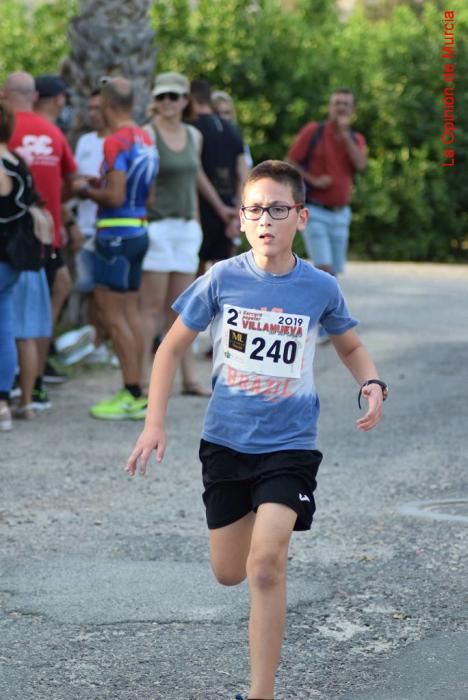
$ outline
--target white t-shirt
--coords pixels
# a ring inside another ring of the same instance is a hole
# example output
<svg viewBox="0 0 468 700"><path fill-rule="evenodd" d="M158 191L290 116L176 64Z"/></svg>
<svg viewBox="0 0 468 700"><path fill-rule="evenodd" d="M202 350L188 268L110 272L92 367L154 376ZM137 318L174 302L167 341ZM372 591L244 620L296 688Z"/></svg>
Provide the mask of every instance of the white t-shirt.
<svg viewBox="0 0 468 700"><path fill-rule="evenodd" d="M103 159L103 148L104 138L99 136L96 132L91 132L81 136L77 143L75 156L78 166L78 173L81 175L100 176L100 170ZM90 200L79 201L77 209L77 219L80 229L86 237L94 236L98 205Z"/></svg>
<svg viewBox="0 0 468 700"><path fill-rule="evenodd" d="M317 424L320 406L313 375L315 343L319 325L323 325L328 333L340 335L358 323L350 314L335 278L298 258L292 272L279 276L263 271L257 265L250 251L215 264L204 276L198 278L175 302L173 307L180 315L185 325L194 331L202 331L210 324L213 347L212 396L208 406L202 435L204 439L245 453L259 453L282 450L316 449Z"/></svg>

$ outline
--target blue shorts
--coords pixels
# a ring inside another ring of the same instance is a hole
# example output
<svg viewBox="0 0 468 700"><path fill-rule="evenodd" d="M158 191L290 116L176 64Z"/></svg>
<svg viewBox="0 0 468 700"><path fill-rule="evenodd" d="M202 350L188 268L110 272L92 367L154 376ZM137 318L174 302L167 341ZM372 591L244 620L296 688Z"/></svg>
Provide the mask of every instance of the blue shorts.
<svg viewBox="0 0 468 700"><path fill-rule="evenodd" d="M140 229L139 232L126 237L110 235L103 235L97 234L95 242L94 271L94 282L96 286L104 287L117 292L138 291L141 281L143 260L147 250L149 241L147 229Z"/></svg>
<svg viewBox="0 0 468 700"><path fill-rule="evenodd" d="M94 288L94 269L95 251L84 246L78 253L76 257L76 272L75 289L82 294L90 294Z"/></svg>
<svg viewBox="0 0 468 700"><path fill-rule="evenodd" d="M332 273L336 275L344 271L348 246L349 230L351 219L351 210L349 206L345 206L336 211L328 210L308 203L309 220L306 228L302 235L308 257L312 260L315 266L319 267L326 266L331 268Z"/></svg>
<svg viewBox="0 0 468 700"><path fill-rule="evenodd" d="M50 296L45 269L37 271L23 271L19 276L18 280L13 289L14 325L15 338L21 340L34 338L51 337L52 333L52 320Z"/></svg>

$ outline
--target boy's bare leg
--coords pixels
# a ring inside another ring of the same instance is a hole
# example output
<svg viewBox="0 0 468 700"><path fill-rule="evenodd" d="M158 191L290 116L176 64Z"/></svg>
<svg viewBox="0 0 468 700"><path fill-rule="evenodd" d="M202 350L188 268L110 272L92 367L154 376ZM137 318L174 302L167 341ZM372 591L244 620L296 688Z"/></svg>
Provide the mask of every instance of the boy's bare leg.
<svg viewBox="0 0 468 700"><path fill-rule="evenodd" d="M217 580L224 585L237 585L248 576L251 598L251 609L249 630L251 663L251 688L248 697L268 700L273 698L275 678L280 656L286 612L286 583L288 548L290 538L297 516L293 510L281 504L268 503L260 505L256 515L252 512L230 525L209 531L211 565Z"/></svg>
<svg viewBox="0 0 468 700"><path fill-rule="evenodd" d="M250 551L247 562L247 575L249 583L251 599L251 608L249 628L251 666L251 683L249 698L273 699L275 679L280 657L286 613L286 582L289 541L297 516L293 509L281 504L267 503L259 506L253 528Z"/></svg>
<svg viewBox="0 0 468 700"><path fill-rule="evenodd" d="M213 572L219 582L224 585L231 586L241 583L246 577L246 565L251 543L252 532L256 515L251 512L229 526L209 530L210 559Z"/></svg>

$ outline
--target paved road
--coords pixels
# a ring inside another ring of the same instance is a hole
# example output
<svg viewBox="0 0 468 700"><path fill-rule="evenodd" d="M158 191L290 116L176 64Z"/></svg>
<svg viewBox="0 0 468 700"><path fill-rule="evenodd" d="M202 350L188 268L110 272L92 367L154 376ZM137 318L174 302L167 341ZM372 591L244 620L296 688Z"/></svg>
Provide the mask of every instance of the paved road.
<svg viewBox="0 0 468 700"><path fill-rule="evenodd" d="M322 400L320 445L325 454L319 480L318 512L312 533L295 535L291 551L289 593L290 607L283 661L278 677L277 700L468 700L468 520L467 433L468 353L467 268L353 263L342 283L351 308L362 322L360 331L392 389L383 423L372 434L359 434L353 425L357 415L356 388L329 346L317 349L316 374ZM0 699L7 700L231 700L247 687L246 588L223 589L215 584L209 572L197 453L198 437L205 401L175 394L170 408L169 447L164 463L146 478L130 480L123 472L124 462L140 426L134 423L103 423L87 417L88 405L118 386L118 374L112 370L87 372L53 392L54 409L47 415L0 436L2 491L0 514ZM450 500L438 505L423 504L421 518L415 502ZM200 359L200 374L208 381L208 365Z"/></svg>

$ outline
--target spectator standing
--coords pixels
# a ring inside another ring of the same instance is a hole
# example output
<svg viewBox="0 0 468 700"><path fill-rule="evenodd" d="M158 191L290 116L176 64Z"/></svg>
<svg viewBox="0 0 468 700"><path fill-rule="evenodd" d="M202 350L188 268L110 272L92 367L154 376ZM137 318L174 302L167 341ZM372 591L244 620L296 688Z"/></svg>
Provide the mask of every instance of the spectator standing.
<svg viewBox="0 0 468 700"><path fill-rule="evenodd" d="M20 196L20 204L26 206L27 202L21 196L28 191L28 181L30 177L23 166L9 149L7 145L14 128L14 115L5 103L0 102L0 431L11 430L12 426L11 412L8 403L9 395L13 384L17 362L17 351L14 333L14 314L13 289L20 273L10 265L6 249L9 238L15 233L14 224L21 211L18 207L18 196Z"/></svg>
<svg viewBox="0 0 468 700"><path fill-rule="evenodd" d="M221 118L232 123L232 124L237 125L237 119L235 106L232 98L226 91L217 90L212 93L211 101L214 112ZM247 143L243 142L244 152L247 168L250 170L254 165L250 149Z"/></svg>
<svg viewBox="0 0 468 700"><path fill-rule="evenodd" d="M138 293L141 281L143 259L148 248L147 217L146 202L158 168L158 156L153 142L147 132L136 125L132 118L134 95L131 83L122 77L103 78L101 90L102 110L110 134L104 142L103 179L89 178L88 183L77 192L81 199L90 199L99 205L94 273L95 293L101 319L111 339L114 350L120 362L124 387L109 400L101 401L89 410L94 418L113 420L145 418L146 400L142 395L143 336Z"/></svg>
<svg viewBox="0 0 468 700"><path fill-rule="evenodd" d="M62 241L61 208L62 186L71 191L81 183L73 179L76 168L72 152L63 134L51 121L34 112L33 108L38 96L34 79L30 74L19 71L9 75L3 89L3 95L15 114L15 128L8 145L11 150L15 150L25 161L31 171L34 187L54 221L54 239L50 259L46 264L52 289L57 271L64 265L61 253ZM36 406L50 407L47 393L43 390L41 376L45 365L51 337L36 342L39 354L38 365L39 369L33 396ZM17 303L21 303L21 308L26 302L26 287L22 302L19 302L19 291L27 278L30 297L39 300L42 296L42 270L41 273L23 273L16 291ZM55 309L57 315L60 300L65 298L69 281L68 269L58 275ZM35 292L31 285L39 285ZM26 365L31 368L31 362Z"/></svg>
<svg viewBox="0 0 468 700"><path fill-rule="evenodd" d="M156 79L153 93L155 115L146 129L154 141L159 153L160 165L148 212L149 224L149 248L144 260L141 298L145 340L144 379L149 382L151 351L156 331L166 330L161 326L170 326L175 319L175 315L171 308L173 302L193 280L199 265L199 251L202 239L198 210L197 184L224 222L229 221L235 211L225 206L202 170L200 162L200 154L202 147L202 136L195 127L183 123L182 116L188 102L190 87L189 80L183 75L171 72L159 74ZM181 363L183 393L194 395L208 395L195 378L191 347L184 356Z"/></svg>
<svg viewBox="0 0 468 700"><path fill-rule="evenodd" d="M76 210L77 224L84 237L84 245L78 252L76 258L76 272L75 289L81 294L87 297L87 313L89 321L96 331L94 352L87 356L86 362L106 362L109 358L109 354L103 342L101 325L99 321L94 296L94 259L96 224L98 205L90 199L79 200ZM104 120L102 112L100 89L96 89L91 94L88 100L87 111L87 124L93 130L82 135L78 140L75 152L75 157L80 175L99 178L104 155L103 144L108 133Z"/></svg>
<svg viewBox="0 0 468 700"><path fill-rule="evenodd" d="M203 169L220 197L226 205L237 208L240 204L242 187L247 175L247 168L242 140L239 132L234 125L213 113L211 102L211 88L206 80L194 80L191 84L192 109L194 116L193 125L202 133L203 139L201 158ZM232 241L238 234L238 221L234 218L226 225L202 194L199 199L201 224L203 233L203 240L200 252L200 272L204 271L208 263L218 261L230 257L232 250Z"/></svg>
<svg viewBox="0 0 468 700"><path fill-rule="evenodd" d="M46 272L51 298L53 329L55 327L63 307L69 296L72 288L72 282L69 268L64 254L65 245L69 242L73 253L77 252L81 247L84 241L83 236L72 214L62 202L72 193L71 183L77 169L73 154L66 138L57 125L59 118L63 111L66 104L66 85L59 75L41 75L34 80L38 96L35 106L35 112L57 128L56 138L61 137L60 154L60 164L61 168L59 198L60 205L56 222L56 232L53 254L46 263ZM65 379L48 361L45 366L44 380L55 383ZM43 355L50 348L46 345L42 351Z"/></svg>
<svg viewBox="0 0 468 700"><path fill-rule="evenodd" d="M340 89L332 93L329 104L328 119L324 123L310 122L297 134L288 153L288 159L298 167L306 183L306 199L309 212L309 222L303 236L307 254L317 267L336 276L344 270L347 252L351 214L350 204L355 173L363 171L367 163L366 143L363 135L352 130L351 125L355 110L355 100L352 90Z"/></svg>

